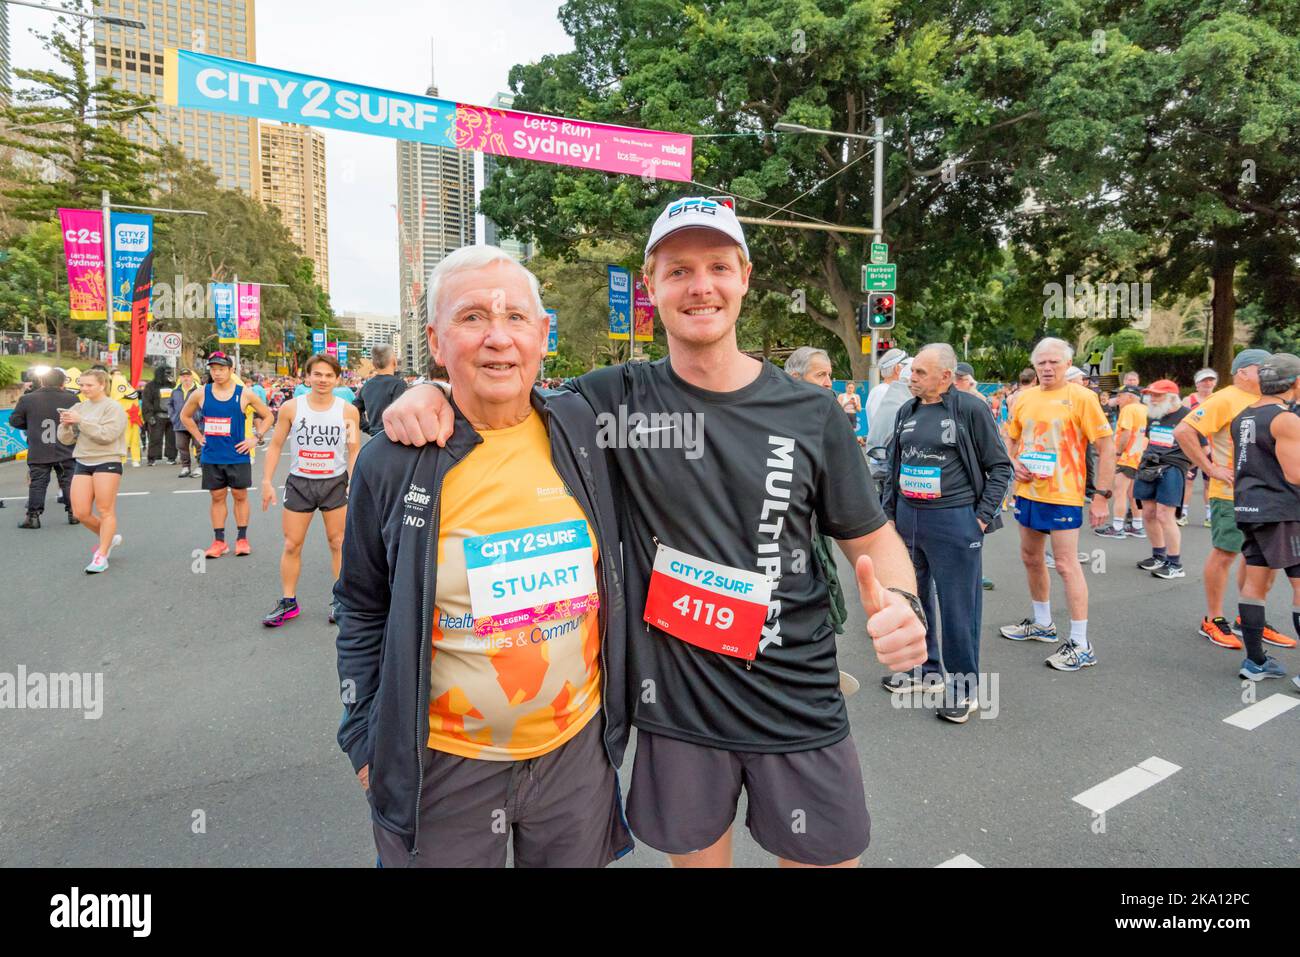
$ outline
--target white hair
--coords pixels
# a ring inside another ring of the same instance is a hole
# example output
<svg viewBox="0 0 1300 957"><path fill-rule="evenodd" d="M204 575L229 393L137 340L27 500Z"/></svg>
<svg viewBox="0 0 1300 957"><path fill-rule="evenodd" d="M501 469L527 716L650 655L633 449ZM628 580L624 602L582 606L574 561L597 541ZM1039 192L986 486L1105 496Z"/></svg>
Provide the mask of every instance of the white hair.
<svg viewBox="0 0 1300 957"><path fill-rule="evenodd" d="M459 272L480 269L504 262L518 268L527 277L537 315L542 316L544 312L538 280L534 274L499 247L485 245L481 246L467 246L456 250L439 262L429 275L427 285L427 321L431 321L436 317L440 287L447 278Z"/></svg>
<svg viewBox="0 0 1300 957"><path fill-rule="evenodd" d="M802 376L806 374L813 358L819 356L825 360L828 365L832 365L829 355L824 349L808 346L796 348L785 361L784 369L788 374Z"/></svg>
<svg viewBox="0 0 1300 957"><path fill-rule="evenodd" d="M948 371L955 372L958 361L954 348L946 343L938 342L925 345L918 353L918 357L921 353L928 352L933 353L940 369Z"/></svg>
<svg viewBox="0 0 1300 957"><path fill-rule="evenodd" d="M1062 355L1065 362L1070 363L1074 355L1073 348L1064 340L1052 337L1045 337L1036 344L1031 355L1031 362L1035 362L1044 351L1051 350L1056 350Z"/></svg>

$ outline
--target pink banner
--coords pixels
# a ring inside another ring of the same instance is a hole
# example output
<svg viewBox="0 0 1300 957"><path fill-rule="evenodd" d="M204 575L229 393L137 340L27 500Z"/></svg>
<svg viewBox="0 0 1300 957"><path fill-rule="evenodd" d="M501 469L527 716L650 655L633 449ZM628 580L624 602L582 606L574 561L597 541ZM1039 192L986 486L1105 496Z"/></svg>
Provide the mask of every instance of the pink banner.
<svg viewBox="0 0 1300 957"><path fill-rule="evenodd" d="M106 320L104 253L102 231L103 217L101 211L59 208L59 214L63 234L70 298L70 315L73 320Z"/></svg>
<svg viewBox="0 0 1300 957"><path fill-rule="evenodd" d="M325 351L326 354L337 359L338 351L338 345L337 341L329 341L326 346Z"/></svg>
<svg viewBox="0 0 1300 957"><path fill-rule="evenodd" d="M240 283L237 290L238 307L237 316L237 342L242 345L256 345L260 343L260 285Z"/></svg>
<svg viewBox="0 0 1300 957"><path fill-rule="evenodd" d="M453 138L458 148L608 172L639 175L649 179L689 181L691 177L692 139L691 135L616 126L458 103Z"/></svg>
<svg viewBox="0 0 1300 957"><path fill-rule="evenodd" d="M633 321L635 340L640 341L652 341L654 337L653 319L654 315L654 307L642 281L638 278L634 283L633 310Z"/></svg>

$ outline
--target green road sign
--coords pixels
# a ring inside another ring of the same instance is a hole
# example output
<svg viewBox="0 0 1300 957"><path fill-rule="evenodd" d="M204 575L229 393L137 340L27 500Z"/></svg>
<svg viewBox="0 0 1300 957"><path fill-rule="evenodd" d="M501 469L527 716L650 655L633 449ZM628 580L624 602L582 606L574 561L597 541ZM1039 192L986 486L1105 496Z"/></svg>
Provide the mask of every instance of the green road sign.
<svg viewBox="0 0 1300 957"><path fill-rule="evenodd" d="M862 291L894 291L896 287L896 264L873 264L862 266Z"/></svg>
<svg viewBox="0 0 1300 957"><path fill-rule="evenodd" d="M888 260L888 245L884 243L872 242L870 259L872 264L878 265L887 264Z"/></svg>

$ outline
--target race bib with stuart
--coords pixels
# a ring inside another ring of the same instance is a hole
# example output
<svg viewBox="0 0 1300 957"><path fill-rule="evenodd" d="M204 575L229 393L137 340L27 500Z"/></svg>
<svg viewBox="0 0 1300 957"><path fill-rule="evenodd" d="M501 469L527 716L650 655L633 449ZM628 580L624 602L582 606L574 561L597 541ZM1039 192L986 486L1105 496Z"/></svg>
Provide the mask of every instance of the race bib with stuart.
<svg viewBox="0 0 1300 957"><path fill-rule="evenodd" d="M599 602L591 544L586 522L578 520L515 530L465 539L464 549L475 634L483 634L555 620L568 619L597 609Z"/></svg>

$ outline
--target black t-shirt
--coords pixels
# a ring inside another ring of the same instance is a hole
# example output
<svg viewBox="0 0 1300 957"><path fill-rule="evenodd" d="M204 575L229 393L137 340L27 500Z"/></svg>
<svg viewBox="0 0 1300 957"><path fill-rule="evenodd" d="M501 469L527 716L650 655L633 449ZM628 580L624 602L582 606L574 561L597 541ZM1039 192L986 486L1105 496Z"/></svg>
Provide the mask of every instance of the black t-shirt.
<svg viewBox="0 0 1300 957"><path fill-rule="evenodd" d="M634 725L650 732L714 748L777 753L818 748L835 743L848 734L847 714L841 693L826 583L812 550L814 527L833 538L850 539L871 533L887 522L857 443L832 392L793 379L767 362L754 382L732 393L699 390L675 375L666 359L596 370L567 384L586 397L598 414L600 446L610 450L623 494L622 526L629 633L628 678ZM650 627L642 618L658 539L661 544L711 561L775 578L767 622L753 666L740 659L704 650ZM633 441L658 446L632 448Z"/></svg>
<svg viewBox="0 0 1300 957"><path fill-rule="evenodd" d="M976 500L974 489L959 454L956 422L942 403L922 404L902 423L899 437L900 471L897 477L899 493L911 506L924 509L957 507L973 505Z"/></svg>
<svg viewBox="0 0 1300 957"><path fill-rule="evenodd" d="M1140 463L1141 467L1170 465L1181 468L1185 471L1191 468L1191 462L1173 435L1176 426L1192 412L1189 408L1180 405L1177 409L1158 419L1149 419L1145 431L1148 443Z"/></svg>
<svg viewBox="0 0 1300 957"><path fill-rule="evenodd" d="M368 434L374 435L383 429L382 416L385 409L398 397L404 393L407 387L404 379L394 374L378 374L367 380L362 387L356 405L363 414L363 425Z"/></svg>

